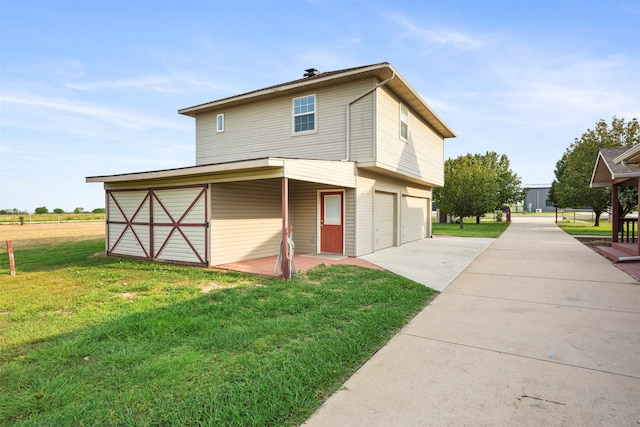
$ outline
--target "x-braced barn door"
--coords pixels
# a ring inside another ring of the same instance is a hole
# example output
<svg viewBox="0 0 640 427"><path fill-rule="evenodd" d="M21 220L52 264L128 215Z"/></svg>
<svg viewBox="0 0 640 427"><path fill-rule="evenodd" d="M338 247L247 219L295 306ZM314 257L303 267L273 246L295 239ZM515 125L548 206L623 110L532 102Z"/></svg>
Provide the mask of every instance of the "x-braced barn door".
<svg viewBox="0 0 640 427"><path fill-rule="evenodd" d="M107 190L107 254L187 264L208 266L209 257L208 250L208 185L198 185L196 186L164 187L141 189Z"/></svg>

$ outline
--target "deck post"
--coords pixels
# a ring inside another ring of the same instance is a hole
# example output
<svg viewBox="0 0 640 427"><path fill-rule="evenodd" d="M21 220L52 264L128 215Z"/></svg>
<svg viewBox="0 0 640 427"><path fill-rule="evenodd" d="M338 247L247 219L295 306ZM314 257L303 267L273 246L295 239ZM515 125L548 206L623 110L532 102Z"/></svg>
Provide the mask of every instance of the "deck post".
<svg viewBox="0 0 640 427"><path fill-rule="evenodd" d="M612 224L612 243L618 243L619 223L619 203L618 188L618 184L612 182L612 219L613 223Z"/></svg>
<svg viewBox="0 0 640 427"><path fill-rule="evenodd" d="M282 248L281 269L284 280L290 280L291 276L290 269L290 259L288 239L288 202L289 198L288 193L288 178L284 177L282 179L282 189L281 193L282 203Z"/></svg>

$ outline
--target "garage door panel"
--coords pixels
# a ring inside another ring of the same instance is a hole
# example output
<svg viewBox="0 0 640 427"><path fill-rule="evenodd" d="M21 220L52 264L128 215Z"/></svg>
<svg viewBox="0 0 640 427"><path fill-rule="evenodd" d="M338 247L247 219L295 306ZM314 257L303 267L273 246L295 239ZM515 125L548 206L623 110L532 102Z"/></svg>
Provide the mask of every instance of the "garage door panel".
<svg viewBox="0 0 640 427"><path fill-rule="evenodd" d="M374 213L375 219L374 223L375 231L375 250L383 249L385 248L394 246L395 240L395 210L395 195L390 193L375 192L374 203Z"/></svg>
<svg viewBox="0 0 640 427"><path fill-rule="evenodd" d="M401 217L401 243L405 243L425 238L427 235L427 212L428 200L424 198L413 197L409 196L402 196Z"/></svg>

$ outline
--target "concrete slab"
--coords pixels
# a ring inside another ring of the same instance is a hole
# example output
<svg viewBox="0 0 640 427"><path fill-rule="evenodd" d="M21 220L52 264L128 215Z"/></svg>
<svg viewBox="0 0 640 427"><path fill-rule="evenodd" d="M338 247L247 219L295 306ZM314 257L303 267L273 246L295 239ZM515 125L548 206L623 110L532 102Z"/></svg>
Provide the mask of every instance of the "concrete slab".
<svg viewBox="0 0 640 427"><path fill-rule="evenodd" d="M474 260L495 241L495 239L479 238L437 237L408 243L401 246L381 250L361 257L363 259L387 270L411 279L441 292Z"/></svg>
<svg viewBox="0 0 640 427"><path fill-rule="evenodd" d="M311 418L304 425L308 427L351 426L536 426L633 426L640 420L640 408L638 401L640 386L638 379L536 360L508 354L401 334L397 336L355 375Z"/></svg>
<svg viewBox="0 0 640 427"><path fill-rule="evenodd" d="M516 218L505 233L478 256L463 273L453 272L455 280L364 366L307 421L306 426L439 426L443 425L602 426L640 425L640 284L556 227L552 218ZM439 262L441 268L449 262L445 255ZM421 258L433 258L428 250Z"/></svg>
<svg viewBox="0 0 640 427"><path fill-rule="evenodd" d="M494 248L491 254L479 257L478 262L468 267L467 272L500 275L507 273L511 276L592 281L601 281L625 283L636 282L629 275L618 269L614 268L608 260L587 248L587 251L572 251L570 256L553 251L535 250L530 250L525 253L521 250L517 251ZM576 244L584 246L576 240Z"/></svg>
<svg viewBox="0 0 640 427"><path fill-rule="evenodd" d="M605 310L615 310L623 312L640 313L640 302L638 298L637 283L630 278L627 282L610 282L605 285L597 281L593 281L528 277L498 276L493 274L475 273L465 271L446 289L446 293L501 299L507 298L511 300L534 302L580 308L585 308ZM509 288L509 295L505 295L504 288Z"/></svg>
<svg viewBox="0 0 640 427"><path fill-rule="evenodd" d="M640 325L640 313L599 310L588 309L548 304L443 293L434 300L431 305L416 316L402 332L404 334L453 343L535 359L628 376L640 378L640 334L628 334Z"/></svg>

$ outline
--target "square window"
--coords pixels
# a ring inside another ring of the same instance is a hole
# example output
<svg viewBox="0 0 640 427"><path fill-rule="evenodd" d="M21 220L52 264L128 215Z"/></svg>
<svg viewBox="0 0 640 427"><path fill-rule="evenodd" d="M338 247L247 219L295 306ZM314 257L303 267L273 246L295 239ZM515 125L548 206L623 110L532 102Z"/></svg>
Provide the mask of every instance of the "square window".
<svg viewBox="0 0 640 427"><path fill-rule="evenodd" d="M315 94L292 99L293 101L293 133L299 133L312 132L316 130L315 123L316 114L315 116L316 106Z"/></svg>

